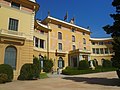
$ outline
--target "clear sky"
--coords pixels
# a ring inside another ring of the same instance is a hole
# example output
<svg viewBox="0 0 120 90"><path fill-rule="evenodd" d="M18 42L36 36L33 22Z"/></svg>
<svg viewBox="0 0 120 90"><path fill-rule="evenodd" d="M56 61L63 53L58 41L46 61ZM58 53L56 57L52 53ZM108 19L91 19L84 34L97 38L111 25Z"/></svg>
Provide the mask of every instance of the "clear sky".
<svg viewBox="0 0 120 90"><path fill-rule="evenodd" d="M111 35L107 35L103 29L101 28L104 26L108 24L112 24L113 23L113 19L109 16L109 14L114 13L115 13L115 9L111 4L113 0L36 0L37 2L38 4L39 2L40 7L39 11L37 13L36 18L43 20L46 16L47 18L48 11L50 11L50 15L56 18L63 20L65 15L66 15L66 12L68 12L68 22L71 18L75 17L75 21L76 25L78 25L82 27L87 28L89 25L91 33L91 37L108 37Z"/></svg>

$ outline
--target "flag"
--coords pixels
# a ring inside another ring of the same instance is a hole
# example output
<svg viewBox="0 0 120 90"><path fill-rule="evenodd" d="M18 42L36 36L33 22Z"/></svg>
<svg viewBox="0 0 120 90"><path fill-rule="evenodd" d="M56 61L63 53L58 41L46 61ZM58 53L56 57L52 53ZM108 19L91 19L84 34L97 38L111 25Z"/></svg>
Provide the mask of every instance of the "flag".
<svg viewBox="0 0 120 90"><path fill-rule="evenodd" d="M66 21L68 17L68 12L66 12L66 15L64 17L64 21Z"/></svg>

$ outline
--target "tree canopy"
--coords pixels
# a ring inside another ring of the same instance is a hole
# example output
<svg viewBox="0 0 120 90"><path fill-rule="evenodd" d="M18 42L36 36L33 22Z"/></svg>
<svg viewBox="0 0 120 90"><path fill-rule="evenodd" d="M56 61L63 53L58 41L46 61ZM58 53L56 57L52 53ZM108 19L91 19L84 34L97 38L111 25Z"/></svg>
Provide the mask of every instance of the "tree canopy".
<svg viewBox="0 0 120 90"><path fill-rule="evenodd" d="M113 48L114 54L111 60L112 60L112 62L113 66L119 69L120 69L120 0L113 0L112 5L112 6L116 8L116 13L114 14L110 14L111 18L113 18L113 21L114 19L113 25L107 25L102 28L106 31L107 34L111 34L112 39L113 37L113 41L112 45L113 43Z"/></svg>

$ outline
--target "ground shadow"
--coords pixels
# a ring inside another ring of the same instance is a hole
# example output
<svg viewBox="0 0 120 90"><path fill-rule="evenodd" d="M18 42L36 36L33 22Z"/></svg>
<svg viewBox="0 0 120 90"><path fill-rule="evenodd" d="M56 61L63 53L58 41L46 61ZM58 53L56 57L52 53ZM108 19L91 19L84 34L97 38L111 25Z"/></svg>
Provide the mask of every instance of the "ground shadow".
<svg viewBox="0 0 120 90"><path fill-rule="evenodd" d="M65 77L62 79L71 80L72 80L76 82L82 82L90 84L97 84L107 86L119 86L120 88L120 79L115 78L111 79L103 78L95 78L81 77Z"/></svg>

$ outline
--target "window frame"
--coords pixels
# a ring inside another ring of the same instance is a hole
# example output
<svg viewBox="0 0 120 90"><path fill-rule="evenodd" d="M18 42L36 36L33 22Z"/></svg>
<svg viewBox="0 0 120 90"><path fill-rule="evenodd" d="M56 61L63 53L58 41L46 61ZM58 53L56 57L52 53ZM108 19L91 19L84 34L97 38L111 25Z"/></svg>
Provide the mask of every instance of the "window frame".
<svg viewBox="0 0 120 90"><path fill-rule="evenodd" d="M62 40L62 33L60 32L58 32L58 39L61 40Z"/></svg>
<svg viewBox="0 0 120 90"><path fill-rule="evenodd" d="M62 51L62 43L58 43L58 50Z"/></svg>
<svg viewBox="0 0 120 90"><path fill-rule="evenodd" d="M11 7L16 9L20 9L21 5L20 4L15 2L11 2Z"/></svg>
<svg viewBox="0 0 120 90"><path fill-rule="evenodd" d="M72 42L75 42L75 37L76 36L72 35Z"/></svg>
<svg viewBox="0 0 120 90"><path fill-rule="evenodd" d="M86 44L86 40L87 39L83 38L83 44Z"/></svg>
<svg viewBox="0 0 120 90"><path fill-rule="evenodd" d="M72 45L74 51L75 49L76 51L76 46L74 45Z"/></svg>
<svg viewBox="0 0 120 90"><path fill-rule="evenodd" d="M9 19L9 23L8 30L17 31L18 31L19 21L18 19L10 18Z"/></svg>

